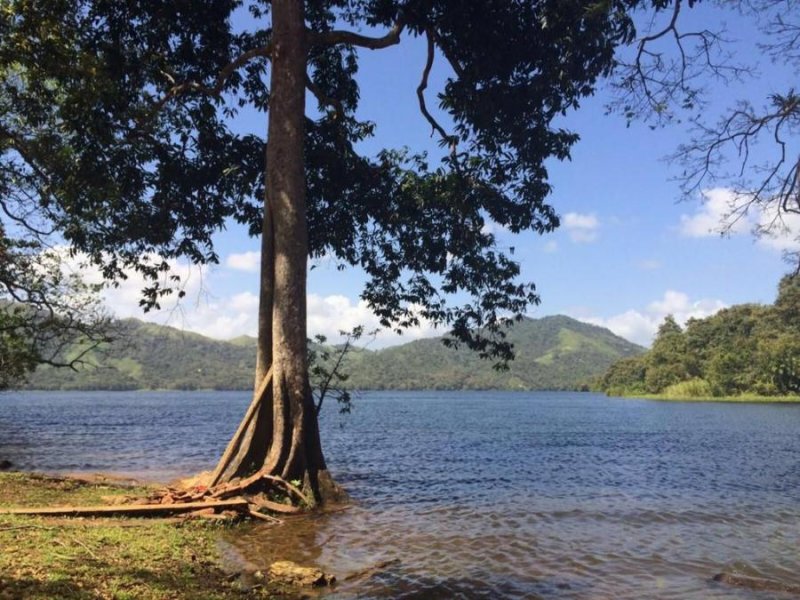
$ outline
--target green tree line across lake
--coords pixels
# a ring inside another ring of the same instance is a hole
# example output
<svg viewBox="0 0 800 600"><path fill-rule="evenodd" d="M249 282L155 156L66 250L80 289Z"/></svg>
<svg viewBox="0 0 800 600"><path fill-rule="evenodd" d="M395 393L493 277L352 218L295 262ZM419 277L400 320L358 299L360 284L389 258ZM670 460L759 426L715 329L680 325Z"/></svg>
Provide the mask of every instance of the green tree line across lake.
<svg viewBox="0 0 800 600"><path fill-rule="evenodd" d="M579 389L600 376L618 359L640 353L643 349L601 328L563 316L553 316L540 319L523 319L508 330L508 339L514 344L516 357L507 370L495 370L491 361L483 360L466 348L447 348L440 338L424 339L377 350L353 347L344 358L340 371L348 376L342 386L352 389ZM198 334L131 319L120 323L118 341L92 351L77 370L40 367L30 378L27 388L50 390L100 389L119 390L148 389L251 389L253 381L255 339L245 336L226 341L211 339ZM337 347L329 347L318 355L327 354L331 363L338 359Z"/></svg>
<svg viewBox="0 0 800 600"><path fill-rule="evenodd" d="M777 299L773 305L748 304L736 305L703 319L690 319L683 330L671 315L660 326L651 350L643 354L622 359L614 364L600 381L600 389L611 395L659 395L672 398L759 396L788 396L800 394L800 276L787 275L780 281Z"/></svg>

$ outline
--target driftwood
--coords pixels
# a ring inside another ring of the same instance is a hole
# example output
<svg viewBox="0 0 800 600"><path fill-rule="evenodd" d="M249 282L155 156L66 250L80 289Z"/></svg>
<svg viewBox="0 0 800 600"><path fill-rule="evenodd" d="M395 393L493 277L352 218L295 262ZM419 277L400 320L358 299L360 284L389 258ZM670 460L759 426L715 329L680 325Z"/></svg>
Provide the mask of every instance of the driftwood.
<svg viewBox="0 0 800 600"><path fill-rule="evenodd" d="M92 506L78 507L68 506L60 507L0 509L0 514L19 515L65 516L111 516L115 515L134 516L142 516L190 512L205 508L221 509L230 509L248 512L248 502L243 497L218 501L154 504L135 505L137 504L109 506Z"/></svg>

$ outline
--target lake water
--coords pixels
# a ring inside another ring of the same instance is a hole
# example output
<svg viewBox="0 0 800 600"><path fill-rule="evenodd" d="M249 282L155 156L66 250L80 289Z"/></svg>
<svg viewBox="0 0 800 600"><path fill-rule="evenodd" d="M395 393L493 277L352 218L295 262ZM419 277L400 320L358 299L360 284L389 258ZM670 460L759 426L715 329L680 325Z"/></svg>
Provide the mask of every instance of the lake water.
<svg viewBox="0 0 800 600"><path fill-rule="evenodd" d="M718 572L735 572L800 585L800 405L691 404L615 399L592 394L463 392L384 392L358 395L352 415L340 416L332 405L322 415L323 442L331 471L357 501L350 510L273 527L257 526L230 539L258 567L281 557L315 563L341 577L379 562L394 561L375 576L340 585L328 598L343 598L754 599L797 597L728 587L710 580ZM249 394L228 392L144 393L8 393L0 396L0 456L24 469L129 473L161 480L213 467L249 401Z"/></svg>

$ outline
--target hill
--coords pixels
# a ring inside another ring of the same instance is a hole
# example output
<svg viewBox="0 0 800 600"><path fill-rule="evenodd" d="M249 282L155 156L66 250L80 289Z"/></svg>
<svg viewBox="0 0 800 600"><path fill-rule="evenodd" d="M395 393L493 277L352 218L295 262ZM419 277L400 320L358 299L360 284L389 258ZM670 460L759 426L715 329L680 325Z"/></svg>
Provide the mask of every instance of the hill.
<svg viewBox="0 0 800 600"><path fill-rule="evenodd" d="M467 349L452 350L444 346L439 338L419 340L402 345L378 350L359 349L348 354L343 371L350 373L349 387L360 389L576 389L603 373L618 359L635 355L644 350L602 328L586 324L564 316L554 316L540 319L524 319L510 331L509 338L515 345L517 357L506 372L494 371L491 362L481 360ZM255 339L242 336L230 341L215 340L190 332L130 319L121 322L120 342L88 358L92 364L77 371L42 367L33 374L27 386L31 389L118 389L251 389L254 366Z"/></svg>

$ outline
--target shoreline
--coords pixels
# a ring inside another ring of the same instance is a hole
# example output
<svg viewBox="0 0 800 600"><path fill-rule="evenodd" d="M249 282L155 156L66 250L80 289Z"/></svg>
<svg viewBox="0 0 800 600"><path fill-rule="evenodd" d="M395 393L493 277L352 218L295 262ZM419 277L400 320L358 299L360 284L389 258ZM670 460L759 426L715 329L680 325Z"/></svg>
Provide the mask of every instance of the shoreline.
<svg viewBox="0 0 800 600"><path fill-rule="evenodd" d="M668 402L723 403L735 403L742 404L747 403L770 404L800 404L800 396L764 396L752 395L709 397L673 396L661 394L606 394L607 397L616 398L646 400Z"/></svg>
<svg viewBox="0 0 800 600"><path fill-rule="evenodd" d="M220 533L232 527L251 527L248 523L221 522L182 518L71 517L0 515L0 588L0 598L60 598L64 600L77 600L89 597L120 597L153 600L164 598L202 598L212 600L252 598L280 598L294 600L300 597L299 590L268 582L260 575L230 561L221 548ZM154 489L151 485L101 474L72 476L4 471L0 474L0 508L89 505L123 503L132 497L141 497Z"/></svg>

